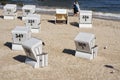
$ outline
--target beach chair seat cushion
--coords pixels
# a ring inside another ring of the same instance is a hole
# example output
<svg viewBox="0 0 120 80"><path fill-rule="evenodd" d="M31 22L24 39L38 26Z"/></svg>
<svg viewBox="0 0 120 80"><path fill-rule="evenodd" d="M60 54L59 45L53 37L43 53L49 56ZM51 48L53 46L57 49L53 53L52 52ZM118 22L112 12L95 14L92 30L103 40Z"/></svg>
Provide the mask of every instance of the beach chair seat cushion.
<svg viewBox="0 0 120 80"><path fill-rule="evenodd" d="M56 14L56 20L67 20L67 15L65 14Z"/></svg>

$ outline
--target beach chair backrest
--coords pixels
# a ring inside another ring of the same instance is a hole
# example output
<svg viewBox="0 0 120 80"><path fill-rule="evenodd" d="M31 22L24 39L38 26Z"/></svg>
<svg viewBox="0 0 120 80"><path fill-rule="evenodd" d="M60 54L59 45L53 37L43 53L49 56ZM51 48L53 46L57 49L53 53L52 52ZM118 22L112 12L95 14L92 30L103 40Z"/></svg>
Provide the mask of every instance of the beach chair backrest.
<svg viewBox="0 0 120 80"><path fill-rule="evenodd" d="M38 57L37 56L41 54L42 54L42 41L38 39L34 38L30 38L32 39L27 40L23 43L22 44L23 47L28 58L30 58L37 61Z"/></svg>
<svg viewBox="0 0 120 80"><path fill-rule="evenodd" d="M84 10L80 10L80 17L79 15L80 19L80 23L85 24L91 24L92 22L92 11Z"/></svg>
<svg viewBox="0 0 120 80"><path fill-rule="evenodd" d="M13 15L17 10L17 5L13 4L6 4L4 7L4 14L7 15Z"/></svg>
<svg viewBox="0 0 120 80"><path fill-rule="evenodd" d="M25 41L31 38L31 34L30 30L26 27L21 26L17 26L16 28L12 30L12 35L13 43L20 44L21 44Z"/></svg>
<svg viewBox="0 0 120 80"><path fill-rule="evenodd" d="M75 40L76 50L79 51L83 52L92 53L92 47L94 47L95 43L95 38L94 34L88 33L80 33L76 36Z"/></svg>
<svg viewBox="0 0 120 80"><path fill-rule="evenodd" d="M36 10L36 6L34 5L25 5L22 7L23 15L24 16L25 16L29 14L34 14Z"/></svg>
<svg viewBox="0 0 120 80"><path fill-rule="evenodd" d="M27 15L25 20L26 26L28 26L32 28L38 28L40 23L40 15L34 14L30 14L28 16Z"/></svg>

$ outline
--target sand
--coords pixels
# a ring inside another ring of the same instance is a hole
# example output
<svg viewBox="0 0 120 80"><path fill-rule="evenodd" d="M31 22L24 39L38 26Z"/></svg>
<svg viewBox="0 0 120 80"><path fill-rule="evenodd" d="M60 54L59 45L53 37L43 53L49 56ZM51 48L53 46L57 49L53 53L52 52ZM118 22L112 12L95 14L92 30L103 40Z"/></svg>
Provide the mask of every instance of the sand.
<svg viewBox="0 0 120 80"><path fill-rule="evenodd" d="M32 34L32 36L41 39L45 42L46 46L45 44L43 51L48 53L49 55L49 66L47 67L35 69L31 66L24 63L24 61L26 57L26 55L24 51L15 51L11 50L11 46L12 40L11 30L15 28L17 26L24 26L24 22L19 19L13 20L5 20L1 18L0 19L0 80L120 80L120 22L118 21L117 21L98 19L93 18L93 28L89 29L82 29L78 28L78 17L69 16L69 18L70 24L66 25L67 24L54 24L54 15L49 15L41 14L42 18L41 23L41 32L37 34ZM79 32L87 32L94 33L96 36L96 44L99 46L98 55L95 59L91 60L91 61L86 59L80 58L78 58L73 55L75 52L76 47L75 46L74 39ZM2 12L0 9L0 13L2 16ZM104 49L105 46L107 46L107 49Z"/></svg>

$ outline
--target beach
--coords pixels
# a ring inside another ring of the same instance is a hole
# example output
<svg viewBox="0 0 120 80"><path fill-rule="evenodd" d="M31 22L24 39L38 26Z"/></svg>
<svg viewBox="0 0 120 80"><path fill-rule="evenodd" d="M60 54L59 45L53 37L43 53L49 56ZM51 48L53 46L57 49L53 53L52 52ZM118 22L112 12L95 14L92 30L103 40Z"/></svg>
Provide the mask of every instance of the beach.
<svg viewBox="0 0 120 80"><path fill-rule="evenodd" d="M41 16L41 29L40 33L34 34L31 35L34 37L40 39L45 42L45 46L43 48L43 52L49 53L48 54L48 66L43 68L34 69L33 67L29 65L24 63L26 56L25 52L23 51L15 51L11 50L12 37L11 30L12 30L17 26L24 26L24 21L20 20L21 19L9 20L5 20L2 18L0 18L0 69L0 80L120 80L120 36L120 22L118 21L99 19L93 18L93 28L88 29L80 28L78 26L79 19L75 16L69 16L69 24L54 24L54 15L44 14L40 14ZM89 60L81 58L78 58L74 56L76 48L75 46L74 39L77 35L80 32L86 32L95 34L96 38L96 43L98 46L98 55L93 60ZM2 10L0 10L0 14L2 17ZM20 10L19 12L18 10L18 15L21 14ZM103 48L107 46L106 50Z"/></svg>

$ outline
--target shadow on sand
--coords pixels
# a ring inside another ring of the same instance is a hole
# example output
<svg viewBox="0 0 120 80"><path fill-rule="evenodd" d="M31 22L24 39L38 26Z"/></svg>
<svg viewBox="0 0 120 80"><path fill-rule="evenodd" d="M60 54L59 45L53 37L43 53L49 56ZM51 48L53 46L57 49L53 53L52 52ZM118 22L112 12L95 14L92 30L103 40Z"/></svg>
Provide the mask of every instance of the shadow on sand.
<svg viewBox="0 0 120 80"><path fill-rule="evenodd" d="M20 62L24 63L26 58L26 56L24 55L19 55L12 58Z"/></svg>
<svg viewBox="0 0 120 80"><path fill-rule="evenodd" d="M12 49L12 43L11 42L7 42L3 45L6 46L11 49Z"/></svg>
<svg viewBox="0 0 120 80"><path fill-rule="evenodd" d="M75 50L68 49L64 49L63 52L64 53L75 56Z"/></svg>
<svg viewBox="0 0 120 80"><path fill-rule="evenodd" d="M70 25L74 26L78 28L79 28L79 23L75 22L71 22Z"/></svg>
<svg viewBox="0 0 120 80"><path fill-rule="evenodd" d="M104 67L113 69L114 67L111 65L104 65Z"/></svg>
<svg viewBox="0 0 120 80"><path fill-rule="evenodd" d="M18 18L18 19L22 20L22 17L20 16L16 18Z"/></svg>
<svg viewBox="0 0 120 80"><path fill-rule="evenodd" d="M3 20L4 16L2 15L0 15L0 19L1 17Z"/></svg>
<svg viewBox="0 0 120 80"><path fill-rule="evenodd" d="M55 24L55 20L48 20L48 22Z"/></svg>

